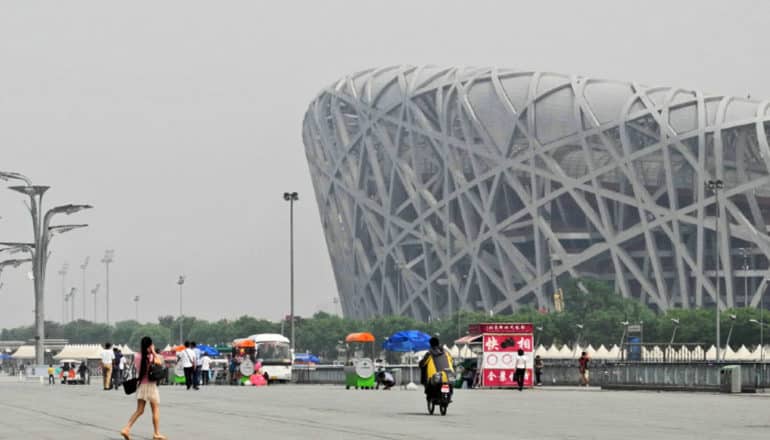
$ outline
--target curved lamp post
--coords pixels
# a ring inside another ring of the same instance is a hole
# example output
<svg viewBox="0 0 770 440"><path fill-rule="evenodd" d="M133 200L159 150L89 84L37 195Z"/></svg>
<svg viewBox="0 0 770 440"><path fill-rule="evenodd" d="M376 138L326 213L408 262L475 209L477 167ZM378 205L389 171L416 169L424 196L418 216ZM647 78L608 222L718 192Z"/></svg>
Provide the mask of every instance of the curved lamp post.
<svg viewBox="0 0 770 440"><path fill-rule="evenodd" d="M731 336L737 317L736 315L730 313L729 317L731 321L731 326L730 326L726 342L725 350L723 352L722 356L722 360L724 360L726 355L727 350L730 349L729 343L730 343Z"/></svg>
<svg viewBox="0 0 770 440"><path fill-rule="evenodd" d="M51 209L41 216L43 212L43 196L49 188L48 186L33 185L32 181L21 173L0 171L0 181L16 180L24 182L24 186L11 186L10 189L25 195L29 198L28 208L32 219L34 246L30 251L32 258L35 299L35 356L36 364L41 365L45 362L44 340L45 336L44 305L45 277L49 253L48 248L52 235L57 232L57 227L50 229L50 222L55 215L63 213L69 215L93 207L89 205L81 205L71 204L59 206ZM66 232L62 230L58 232Z"/></svg>

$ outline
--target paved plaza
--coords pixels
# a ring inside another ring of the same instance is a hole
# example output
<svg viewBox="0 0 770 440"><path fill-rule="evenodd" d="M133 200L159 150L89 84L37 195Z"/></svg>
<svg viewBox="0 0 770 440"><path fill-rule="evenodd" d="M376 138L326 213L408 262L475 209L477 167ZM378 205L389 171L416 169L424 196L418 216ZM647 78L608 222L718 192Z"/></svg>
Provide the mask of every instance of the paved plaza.
<svg viewBox="0 0 770 440"><path fill-rule="evenodd" d="M522 392L505 390L458 390L447 417L427 416L421 392L401 390L381 391L347 390L340 386L283 385L263 388L209 387L197 392L169 386L161 388L161 428L170 439L447 439L654 439L766 439L770 433L770 395L724 395L701 393L620 392L573 388L545 388ZM0 384L0 439L120 439L118 432L135 407L135 398L116 391L104 392L95 384L88 386L47 386L3 380ZM135 426L133 438L151 439L151 422L148 410Z"/></svg>

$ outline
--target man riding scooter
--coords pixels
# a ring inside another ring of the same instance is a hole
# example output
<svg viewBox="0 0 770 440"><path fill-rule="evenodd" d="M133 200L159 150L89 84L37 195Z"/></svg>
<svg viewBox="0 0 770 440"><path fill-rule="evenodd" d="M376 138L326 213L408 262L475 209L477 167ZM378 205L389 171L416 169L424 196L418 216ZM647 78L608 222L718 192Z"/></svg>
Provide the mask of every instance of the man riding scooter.
<svg viewBox="0 0 770 440"><path fill-rule="evenodd" d="M431 399L440 394L442 384L449 384L450 388L449 398L451 403L451 397L453 393L453 388L448 373L454 373L453 364L453 360L450 354L446 352L441 347L438 338L432 337L429 342L431 347L420 362L421 381L425 388L426 398Z"/></svg>

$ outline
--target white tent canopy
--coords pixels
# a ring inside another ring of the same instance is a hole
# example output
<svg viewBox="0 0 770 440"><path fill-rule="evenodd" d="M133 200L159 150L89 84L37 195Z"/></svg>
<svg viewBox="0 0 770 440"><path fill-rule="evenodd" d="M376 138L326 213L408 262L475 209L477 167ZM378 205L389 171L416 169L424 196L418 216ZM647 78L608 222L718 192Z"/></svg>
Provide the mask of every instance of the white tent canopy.
<svg viewBox="0 0 770 440"><path fill-rule="evenodd" d="M31 345L23 345L18 348L12 355L13 358L18 359L26 360L31 359L35 359L35 347Z"/></svg>
<svg viewBox="0 0 770 440"><path fill-rule="evenodd" d="M68 344L70 345L65 345L61 352L54 357L55 360L68 359L100 359L103 348L97 344Z"/></svg>

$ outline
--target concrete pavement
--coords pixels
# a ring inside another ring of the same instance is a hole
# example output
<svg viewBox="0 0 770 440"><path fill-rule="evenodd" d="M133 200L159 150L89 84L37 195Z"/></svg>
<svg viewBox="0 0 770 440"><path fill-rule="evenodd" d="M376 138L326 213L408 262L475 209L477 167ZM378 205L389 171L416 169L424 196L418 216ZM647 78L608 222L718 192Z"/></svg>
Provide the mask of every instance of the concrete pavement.
<svg viewBox="0 0 770 440"><path fill-rule="evenodd" d="M646 439L761 439L770 436L770 395L725 395L698 393L613 392L576 388L544 388L522 392L505 390L458 390L447 417L427 415L421 392L398 390L385 391L347 390L340 386L285 385L262 388L226 387L204 387L197 392L174 386L161 387L161 431L171 439L363 439ZM135 398L116 391L103 391L97 386L42 386L38 384L0 381L0 439L120 439L118 433L135 407ZM135 426L133 438L151 439L151 422L148 410Z"/></svg>

